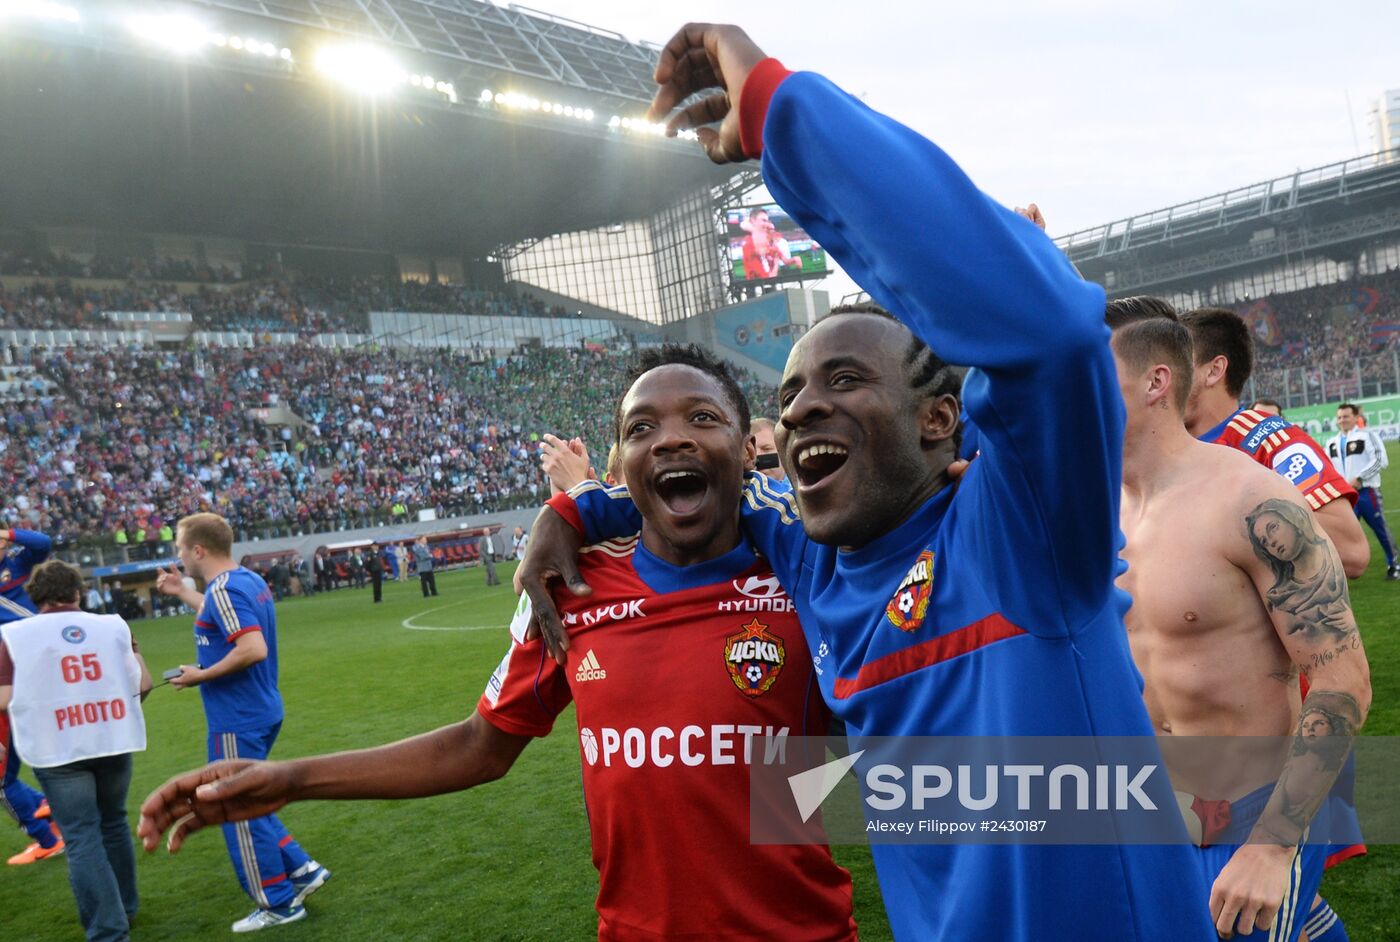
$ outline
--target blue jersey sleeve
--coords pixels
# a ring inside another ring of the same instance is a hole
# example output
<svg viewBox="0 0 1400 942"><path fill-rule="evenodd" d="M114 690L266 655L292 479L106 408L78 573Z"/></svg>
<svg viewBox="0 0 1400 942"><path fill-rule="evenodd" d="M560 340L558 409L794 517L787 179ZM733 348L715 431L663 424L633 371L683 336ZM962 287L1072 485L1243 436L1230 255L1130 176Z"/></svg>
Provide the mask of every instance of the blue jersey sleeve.
<svg viewBox="0 0 1400 942"><path fill-rule="evenodd" d="M27 571L39 565L47 559L52 549L52 540L47 535L27 529L11 529L9 533L9 539L21 548L15 559L16 569L23 571Z"/></svg>
<svg viewBox="0 0 1400 942"><path fill-rule="evenodd" d="M625 486L605 486L594 480L586 480L567 491L567 497L572 498L578 514L577 522L582 528L585 545L591 545L611 539L631 536L641 531L642 518ZM548 503L557 510L561 509L558 496Z"/></svg>
<svg viewBox="0 0 1400 942"><path fill-rule="evenodd" d="M225 640L231 641L247 632L264 630L251 599L238 587L230 588L227 583L216 582L206 590L204 610L207 616L218 628Z"/></svg>
<svg viewBox="0 0 1400 942"><path fill-rule="evenodd" d="M776 484L760 472L748 471L741 497L741 522L754 549L766 558L782 584L790 591L796 582L808 540L799 521L795 503L789 488ZM625 486L606 487L590 480L575 486L566 495L572 499L578 517L572 520L583 532L585 545L633 535L641 530L642 518ZM557 498L551 498L550 505L570 517Z"/></svg>
<svg viewBox="0 0 1400 942"><path fill-rule="evenodd" d="M1018 606L1071 628L1102 608L1111 593L1115 565L1124 413L1103 318L1105 297L1100 287L1082 280L1062 253L1036 226L981 193L951 159L925 137L870 109L817 74L795 73L783 80L771 97L763 127L763 176L774 198L865 288L944 360L973 368L964 386L964 406L978 432L979 461L991 465L970 479L1009 542L998 561L1024 577L1008 588ZM1040 578L1025 578L1029 564L1044 569Z"/></svg>

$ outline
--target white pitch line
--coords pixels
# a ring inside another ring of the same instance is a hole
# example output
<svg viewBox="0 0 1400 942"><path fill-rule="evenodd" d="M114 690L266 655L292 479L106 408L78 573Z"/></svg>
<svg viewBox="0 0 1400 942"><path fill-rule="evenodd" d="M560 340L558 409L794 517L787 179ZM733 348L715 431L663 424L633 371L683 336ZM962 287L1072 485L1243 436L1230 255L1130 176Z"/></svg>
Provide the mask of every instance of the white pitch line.
<svg viewBox="0 0 1400 942"><path fill-rule="evenodd" d="M413 623L418 619L437 612L463 604L474 599L470 599L451 603L420 612L401 621L401 626L407 630L430 631L452 631L507 630L507 626L498 623L482 625L459 625L455 626L421 625Z"/></svg>

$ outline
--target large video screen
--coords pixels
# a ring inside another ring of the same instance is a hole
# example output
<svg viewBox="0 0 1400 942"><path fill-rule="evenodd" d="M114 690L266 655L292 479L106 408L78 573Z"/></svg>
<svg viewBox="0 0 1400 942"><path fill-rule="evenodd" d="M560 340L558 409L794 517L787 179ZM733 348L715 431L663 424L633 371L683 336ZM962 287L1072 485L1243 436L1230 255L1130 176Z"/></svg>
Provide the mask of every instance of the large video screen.
<svg viewBox="0 0 1400 942"><path fill-rule="evenodd" d="M828 270L827 256L824 251L777 203L729 209L725 212L733 282L760 282L825 274Z"/></svg>

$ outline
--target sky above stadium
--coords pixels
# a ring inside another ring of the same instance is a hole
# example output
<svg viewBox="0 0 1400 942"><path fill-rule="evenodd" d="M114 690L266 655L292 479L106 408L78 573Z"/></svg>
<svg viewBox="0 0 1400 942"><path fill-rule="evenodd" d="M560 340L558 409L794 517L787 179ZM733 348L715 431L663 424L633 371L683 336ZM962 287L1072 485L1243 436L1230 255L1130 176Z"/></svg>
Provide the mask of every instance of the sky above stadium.
<svg viewBox="0 0 1400 942"><path fill-rule="evenodd" d="M1385 88L1400 87L1400 4L1390 0L1344 3L1324 11L1314 2L1241 3L1228 0L1176 0L1148 5L1111 0L1012 0L978 3L824 0L790 3L719 0L683 4L636 0L537 0L527 5L641 40L665 42L686 19L736 23L791 68L818 70L871 104L940 143L985 191L1009 205L1038 201L1054 235L1373 151L1366 111Z"/></svg>

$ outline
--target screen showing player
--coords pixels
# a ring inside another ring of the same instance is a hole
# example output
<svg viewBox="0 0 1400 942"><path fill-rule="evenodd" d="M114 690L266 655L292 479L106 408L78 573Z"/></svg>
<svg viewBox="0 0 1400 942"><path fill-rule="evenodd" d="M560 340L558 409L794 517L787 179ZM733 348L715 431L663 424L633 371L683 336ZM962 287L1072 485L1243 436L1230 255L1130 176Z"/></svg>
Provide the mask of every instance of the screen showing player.
<svg viewBox="0 0 1400 942"><path fill-rule="evenodd" d="M826 252L775 203L726 210L725 214L733 282L758 282L807 275L819 275L828 272Z"/></svg>

